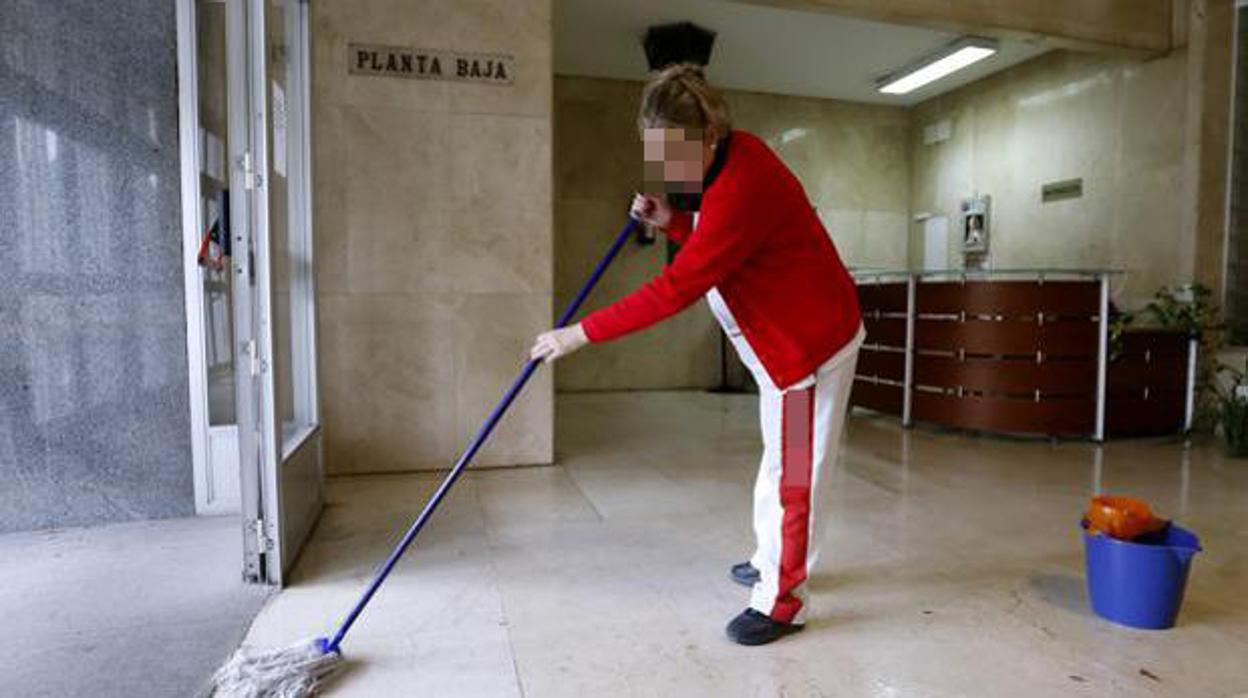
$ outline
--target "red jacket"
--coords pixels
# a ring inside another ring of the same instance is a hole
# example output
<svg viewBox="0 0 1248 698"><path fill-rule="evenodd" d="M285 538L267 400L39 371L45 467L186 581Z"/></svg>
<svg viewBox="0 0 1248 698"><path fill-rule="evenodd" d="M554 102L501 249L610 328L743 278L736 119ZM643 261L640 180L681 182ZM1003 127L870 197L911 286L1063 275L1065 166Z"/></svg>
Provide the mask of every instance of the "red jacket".
<svg viewBox="0 0 1248 698"><path fill-rule="evenodd" d="M778 388L785 388L808 376L855 337L861 323L855 285L797 179L762 140L744 131L733 131L721 169L704 189L696 229L690 213L676 213L665 234L682 246L674 261L638 290L587 316L581 324L591 342L604 342L647 327L681 311L716 286L752 349Z"/></svg>

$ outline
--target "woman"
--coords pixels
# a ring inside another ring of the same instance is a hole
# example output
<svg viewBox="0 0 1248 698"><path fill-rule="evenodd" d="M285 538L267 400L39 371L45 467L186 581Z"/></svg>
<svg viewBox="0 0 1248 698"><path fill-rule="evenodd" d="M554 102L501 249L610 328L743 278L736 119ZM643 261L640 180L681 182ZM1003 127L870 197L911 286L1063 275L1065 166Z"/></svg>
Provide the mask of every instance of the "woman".
<svg viewBox="0 0 1248 698"><path fill-rule="evenodd" d="M758 383L764 451L754 493L756 548L750 560L732 567L731 578L752 587L750 606L727 625L728 636L744 645L766 644L803 627L806 607L805 583L818 558L818 497L837 455L858 349L864 335L853 282L797 179L759 138L732 128L725 103L696 66L677 65L660 72L644 89L639 116L647 173L661 170L667 198L638 194L633 201L632 216L662 231L682 247L671 264L637 291L586 317L580 324L538 335L530 355L551 362L590 343L605 342L652 325L704 298Z"/></svg>

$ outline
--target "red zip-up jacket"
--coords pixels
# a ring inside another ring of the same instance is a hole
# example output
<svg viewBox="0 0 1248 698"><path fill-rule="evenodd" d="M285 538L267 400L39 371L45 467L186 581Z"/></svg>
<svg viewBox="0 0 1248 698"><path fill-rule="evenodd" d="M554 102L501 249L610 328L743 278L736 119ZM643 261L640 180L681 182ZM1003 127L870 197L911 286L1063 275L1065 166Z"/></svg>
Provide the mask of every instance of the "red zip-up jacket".
<svg viewBox="0 0 1248 698"><path fill-rule="evenodd" d="M727 149L722 166L705 185L696 228L690 213L675 213L665 233L681 247L673 262L639 289L586 317L581 324L590 342L603 342L646 328L688 307L716 287L753 351L777 387L785 388L807 377L857 335L861 321L855 285L797 179L763 141L747 132L736 130L720 149Z"/></svg>

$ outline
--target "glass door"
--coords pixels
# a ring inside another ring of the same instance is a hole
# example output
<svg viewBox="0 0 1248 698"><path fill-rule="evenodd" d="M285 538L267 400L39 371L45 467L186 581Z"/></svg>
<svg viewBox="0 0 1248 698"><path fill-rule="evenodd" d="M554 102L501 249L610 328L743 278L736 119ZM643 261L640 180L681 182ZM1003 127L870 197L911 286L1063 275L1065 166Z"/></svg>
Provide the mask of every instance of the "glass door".
<svg viewBox="0 0 1248 698"><path fill-rule="evenodd" d="M315 340L310 191L307 4L296 0L247 0L249 33L250 158L244 165L251 168L252 245L251 328L257 362L254 400L258 445L256 477L242 476L243 499L258 502L258 519L250 524L260 554L264 581L280 584L297 556L323 506L323 480L315 373Z"/></svg>
<svg viewBox="0 0 1248 698"><path fill-rule="evenodd" d="M316 378L309 141L308 5L300 0L177 0L180 122L188 352L196 503L199 514L241 514L246 580L280 585L321 511L323 483Z"/></svg>
<svg viewBox="0 0 1248 698"><path fill-rule="evenodd" d="M237 426L235 412L235 354L233 328L233 275L230 268L230 234L233 229L228 198L234 189L230 169L230 111L232 104L228 65L231 59L227 44L227 4L205 0L195 0L196 99L198 128L196 136L199 196L196 248L200 315L199 324L202 329L202 360L194 367L203 373L206 396L205 452L203 460L206 467L196 483L200 513L225 513L238 511L240 494Z"/></svg>

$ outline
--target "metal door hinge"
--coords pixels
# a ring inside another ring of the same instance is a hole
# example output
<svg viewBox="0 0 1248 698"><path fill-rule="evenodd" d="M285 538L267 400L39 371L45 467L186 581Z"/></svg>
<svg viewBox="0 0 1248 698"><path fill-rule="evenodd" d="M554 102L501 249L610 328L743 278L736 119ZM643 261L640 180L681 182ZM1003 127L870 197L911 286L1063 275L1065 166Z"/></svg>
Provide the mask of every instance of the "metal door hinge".
<svg viewBox="0 0 1248 698"><path fill-rule="evenodd" d="M251 377L257 376L261 373L262 367L262 363L259 358L256 341L254 339L246 341L245 350L249 360L249 369Z"/></svg>
<svg viewBox="0 0 1248 698"><path fill-rule="evenodd" d="M272 538L268 533L267 528L264 521L259 519L251 521L252 530L255 537L256 547L259 552L268 552L274 550L274 542Z"/></svg>
<svg viewBox="0 0 1248 698"><path fill-rule="evenodd" d="M243 177L244 188L249 190L264 187L263 175L255 170L254 161L251 151L246 151L238 160L238 165L242 171Z"/></svg>

